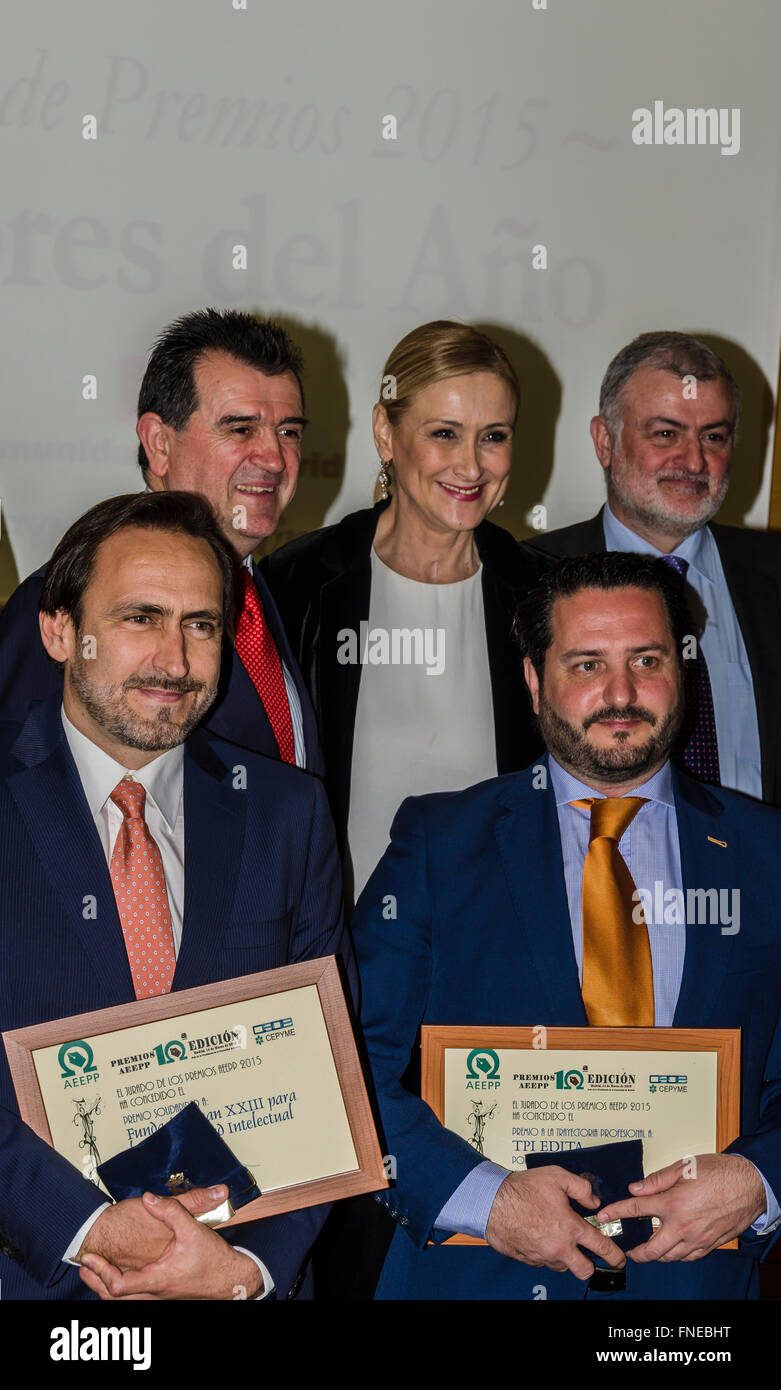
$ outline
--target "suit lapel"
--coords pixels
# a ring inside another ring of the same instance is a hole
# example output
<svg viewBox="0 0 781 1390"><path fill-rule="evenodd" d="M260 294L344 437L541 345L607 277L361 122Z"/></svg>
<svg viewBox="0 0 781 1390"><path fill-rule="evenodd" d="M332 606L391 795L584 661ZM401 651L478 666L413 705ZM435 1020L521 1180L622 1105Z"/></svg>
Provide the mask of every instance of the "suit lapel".
<svg viewBox="0 0 781 1390"><path fill-rule="evenodd" d="M271 757L279 757L278 745L264 705L232 642L226 641L223 646L220 682L217 700L204 721L204 726L220 737L235 744ZM253 566L253 573L268 624L281 659L293 678L301 703L308 770L318 771L317 762L318 743L314 714L298 665L293 655L275 603L267 584L257 566Z"/></svg>
<svg viewBox="0 0 781 1390"><path fill-rule="evenodd" d="M264 706L251 679L232 644L226 642L223 647L220 688L217 700L204 721L204 725L219 737L245 748L274 757L279 755L276 740Z"/></svg>
<svg viewBox="0 0 781 1390"><path fill-rule="evenodd" d="M370 562L366 561L344 572L324 586L321 592L321 623L318 677L318 705L321 711L325 762L331 773L334 803L333 809L340 841L346 838L354 732L362 668L360 662L360 623L368 619L370 603L371 575ZM338 634L343 628L355 632L359 651L359 662L342 664L338 660Z"/></svg>
<svg viewBox="0 0 781 1390"><path fill-rule="evenodd" d="M733 845L729 827L724 824L724 804L715 792L673 769L673 779L684 891L696 888L725 890L731 895L741 878L740 866L737 861L737 839ZM681 985L672 1026L702 1027L711 1024L710 1008L731 965L735 935L723 934L719 923L687 921L684 965Z"/></svg>
<svg viewBox="0 0 781 1390"><path fill-rule="evenodd" d="M371 595L371 552L378 521L389 503L385 502L349 515L334 528L321 557L322 571L327 575L320 589L317 629L311 640L317 655L313 676L315 705L318 711L331 805L340 852L344 853L346 843L354 732L362 669L361 664L341 663L338 659L340 630L347 629L356 634L360 653L360 623L369 619Z"/></svg>
<svg viewBox="0 0 781 1390"><path fill-rule="evenodd" d="M230 795L230 787L221 783L228 770L202 735L194 734L185 747L184 770L185 886L182 940L173 983L173 989L181 989L213 981L216 976L216 961L231 909L234 889L242 864L246 812L246 797ZM241 750L236 748L236 763L241 764Z"/></svg>
<svg viewBox="0 0 781 1390"><path fill-rule="evenodd" d="M492 697L498 775L519 771L545 751L526 694L518 644L512 633L514 615L519 600L539 576L538 565L526 558L534 553L522 549L509 534L493 524L484 522L476 529L475 539L482 566L482 593Z"/></svg>
<svg viewBox="0 0 781 1390"><path fill-rule="evenodd" d="M597 515L584 522L574 524L548 533L544 532L527 540L526 544L557 558L584 555L588 553L604 552L606 547L603 522L604 505Z"/></svg>
<svg viewBox="0 0 781 1390"><path fill-rule="evenodd" d="M253 563L252 573L260 595L268 625L276 644L281 659L291 676L296 687L301 705L307 770L321 774L321 768L316 765L319 752L317 725L309 694L297 661L292 649L278 609L270 589L257 565Z"/></svg>
<svg viewBox="0 0 781 1390"><path fill-rule="evenodd" d="M502 810L495 824L495 833L506 881L528 947L533 957L540 988L540 1023L563 1026L586 1026L587 1020L580 990L565 883L558 816L551 787L535 790L532 785L533 769L509 780L502 797Z"/></svg>
<svg viewBox="0 0 781 1390"><path fill-rule="evenodd" d="M106 1005L123 1002L135 998L124 939L106 860L59 717L60 696L31 714L14 751L24 761L32 745L31 735L43 733L38 752L46 748L44 756L9 776L8 785L30 834L44 872L61 903L72 931L81 943L100 982Z"/></svg>

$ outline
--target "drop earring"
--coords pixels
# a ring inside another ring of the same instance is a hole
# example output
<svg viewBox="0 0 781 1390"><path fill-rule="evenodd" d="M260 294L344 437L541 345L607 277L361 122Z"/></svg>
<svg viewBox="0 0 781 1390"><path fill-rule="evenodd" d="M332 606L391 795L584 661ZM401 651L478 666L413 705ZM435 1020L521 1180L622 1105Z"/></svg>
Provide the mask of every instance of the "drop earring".
<svg viewBox="0 0 781 1390"><path fill-rule="evenodd" d="M387 501L390 496L391 475L389 470L392 465L392 459L380 461L380 468L378 478L381 500Z"/></svg>

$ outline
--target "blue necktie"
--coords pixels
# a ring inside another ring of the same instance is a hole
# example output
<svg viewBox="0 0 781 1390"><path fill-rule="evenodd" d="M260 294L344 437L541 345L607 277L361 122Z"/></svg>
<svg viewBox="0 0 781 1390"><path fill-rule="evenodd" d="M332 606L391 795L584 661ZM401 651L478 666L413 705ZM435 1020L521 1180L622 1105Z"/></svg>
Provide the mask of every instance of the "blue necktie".
<svg viewBox="0 0 781 1390"><path fill-rule="evenodd" d="M698 641L697 656L686 661L684 687L686 711L678 746L678 755L687 770L697 779L715 785L720 785L720 774L717 736L711 684L706 660ZM685 583L689 563L685 558L668 554L663 557Z"/></svg>

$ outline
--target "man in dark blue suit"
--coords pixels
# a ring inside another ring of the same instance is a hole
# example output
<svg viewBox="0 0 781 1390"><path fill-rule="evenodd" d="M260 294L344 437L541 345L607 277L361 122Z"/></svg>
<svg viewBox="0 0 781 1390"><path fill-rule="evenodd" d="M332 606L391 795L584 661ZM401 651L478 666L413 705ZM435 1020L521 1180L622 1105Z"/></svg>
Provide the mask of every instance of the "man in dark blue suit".
<svg viewBox="0 0 781 1390"><path fill-rule="evenodd" d="M342 922L340 877L333 829L321 783L282 762L244 751L197 726L216 693L223 635L229 628L236 562L206 502L192 494L167 492L108 499L76 522L53 553L42 594L39 641L63 669L62 694L32 705L23 722L0 723L0 942L0 1029L7 1030L340 952L352 972L351 952ZM121 1269L143 1269L152 1289L163 1275L156 1261L172 1237L169 1226L153 1217L138 1199L104 1207L100 1191L21 1122L4 1054L0 1064L0 1272L4 1298L77 1298L105 1292L96 1275L65 1262L99 1256ZM178 1208L177 1253L166 1265L171 1282L159 1296L233 1298L239 1285L251 1296L292 1297L326 1208L261 1220L217 1234ZM204 1192L192 1199L199 1211L215 1205Z"/></svg>
<svg viewBox="0 0 781 1390"><path fill-rule="evenodd" d="M164 330L154 347L141 385L138 404L139 465L149 491L180 490L200 493L210 501L224 533L245 569L243 605L247 623L238 625L236 643L226 644L219 691L207 717L207 726L220 736L249 749L296 764L320 776L323 771L314 711L271 593L252 559L252 550L274 532L297 487L304 421L300 352L280 326L237 311L202 310L184 316ZM38 605L45 574L44 566L21 584L0 615L0 716L19 718L29 701L57 693L60 679L38 641ZM262 656L253 634L258 630L264 639Z"/></svg>
<svg viewBox="0 0 781 1390"><path fill-rule="evenodd" d="M407 800L396 817L389 847L361 897L352 925L364 996L362 1015L388 1149L395 1156L399 1180L384 1199L398 1225L378 1284L378 1298L534 1298L543 1284L548 1298L756 1298L758 1256L770 1243L781 1209L781 939L776 918L781 879L781 814L737 793L708 787L673 769L668 759L683 718L681 645L688 623L682 585L662 560L612 553L561 562L526 601L519 617L526 680L549 753L539 765L460 792ZM681 1161L648 1176L616 1205L601 1211L588 1181L556 1164L513 1173L481 1157L472 1144L443 1127L410 1087L408 1071L421 1024L742 1028L741 1136L723 1154L697 1154L696 1177ZM574 1211L571 1198L606 1220L640 1214L659 1218L661 1225L625 1257L617 1245ZM660 884L663 902L687 900L685 889L714 888L719 920L654 920L653 901ZM488 1248L443 1244L455 1232L487 1239ZM597 1255L615 1272L593 1274ZM739 1251L717 1248L739 1235Z"/></svg>

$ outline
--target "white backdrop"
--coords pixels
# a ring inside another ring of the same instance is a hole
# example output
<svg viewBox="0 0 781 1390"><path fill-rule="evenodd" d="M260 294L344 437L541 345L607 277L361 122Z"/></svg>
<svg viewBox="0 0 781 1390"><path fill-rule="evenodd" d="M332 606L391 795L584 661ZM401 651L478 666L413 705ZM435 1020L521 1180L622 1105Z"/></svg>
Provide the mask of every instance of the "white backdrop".
<svg viewBox="0 0 781 1390"><path fill-rule="evenodd" d="M747 390L747 420L729 518L766 524L768 499L767 426L780 346L779 166L781 5L775 0L553 0L542 10L529 0L248 0L240 11L228 0L43 0L16 8L0 57L1 210L0 472L3 518L21 576L43 562L67 523L98 498L137 487L133 408L146 353L157 330L176 315L207 304L252 308L285 317L307 351L309 412L315 418L301 484L285 536L369 503L377 467L368 424L383 361L399 336L431 317L456 316L489 325L522 366L526 384L511 503L499 517L520 535L528 508L544 500L551 528L591 514L603 490L587 432L605 365L621 344L647 328L670 327L715 335ZM741 109L741 151L724 157L718 147L639 147L632 142L632 112L659 100L670 106ZM248 270L233 271L229 250L240 241L248 246ZM82 377L97 374L98 400L82 400ZM398 141L381 139L382 117L397 116ZM532 269L533 245L547 246L548 270ZM82 139L83 116L97 117L97 140Z"/></svg>

